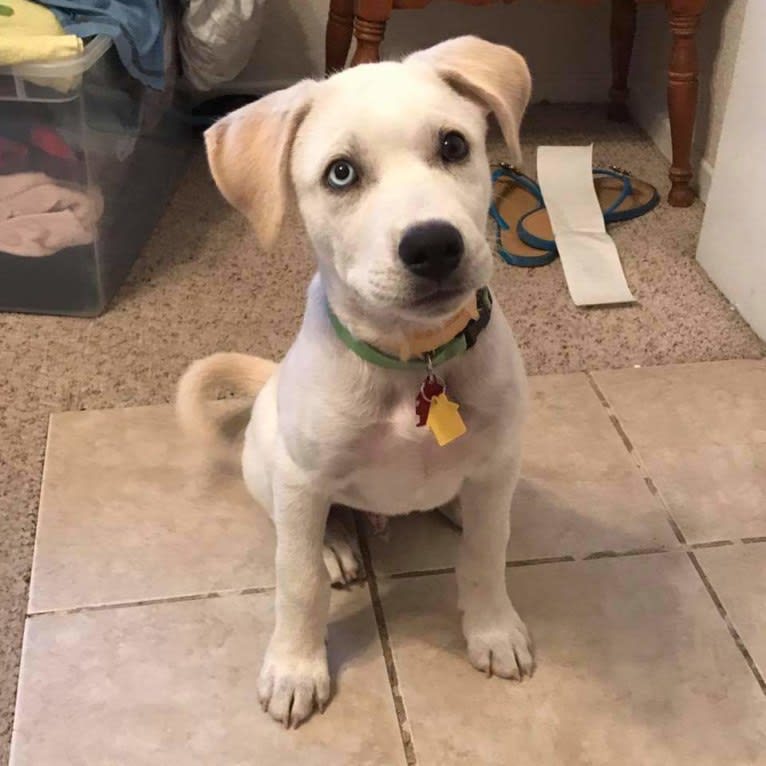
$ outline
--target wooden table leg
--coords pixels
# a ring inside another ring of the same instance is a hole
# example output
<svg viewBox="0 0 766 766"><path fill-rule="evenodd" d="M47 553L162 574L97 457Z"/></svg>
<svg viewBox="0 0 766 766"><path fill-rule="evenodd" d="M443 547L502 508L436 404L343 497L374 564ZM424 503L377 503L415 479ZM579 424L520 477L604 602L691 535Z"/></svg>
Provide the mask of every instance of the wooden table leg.
<svg viewBox="0 0 766 766"><path fill-rule="evenodd" d="M380 60L380 45L384 37L386 23L392 13L393 0L357 0L354 24L354 34L357 45L352 61L352 65L364 63L373 63Z"/></svg>
<svg viewBox="0 0 766 766"><path fill-rule="evenodd" d="M691 205L696 195L690 185L692 176L691 161L691 152L697 103L698 85L698 66L696 40L696 32L706 0L667 0L672 41L672 49L669 68L668 85L668 103L671 131L673 158L669 175L672 185L668 199L671 206L685 207Z"/></svg>
<svg viewBox="0 0 766 766"><path fill-rule="evenodd" d="M622 123L630 119L627 102L629 90L628 85L628 79L636 26L636 0L611 0L611 22L610 26L612 73L612 84L609 95L608 118Z"/></svg>
<svg viewBox="0 0 766 766"><path fill-rule="evenodd" d="M331 0L326 27L326 74L330 74L345 67L351 41L354 16L354 0Z"/></svg>

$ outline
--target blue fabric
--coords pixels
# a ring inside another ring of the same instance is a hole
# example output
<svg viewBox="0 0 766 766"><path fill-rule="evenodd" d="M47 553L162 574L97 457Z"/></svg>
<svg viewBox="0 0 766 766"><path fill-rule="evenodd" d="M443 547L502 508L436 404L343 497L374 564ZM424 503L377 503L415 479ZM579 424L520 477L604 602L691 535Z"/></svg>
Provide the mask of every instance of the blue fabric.
<svg viewBox="0 0 766 766"><path fill-rule="evenodd" d="M149 87L162 91L164 84L163 17L159 0L39 0L55 14L66 31L81 37L86 37L103 34L112 38L122 62L131 75Z"/></svg>

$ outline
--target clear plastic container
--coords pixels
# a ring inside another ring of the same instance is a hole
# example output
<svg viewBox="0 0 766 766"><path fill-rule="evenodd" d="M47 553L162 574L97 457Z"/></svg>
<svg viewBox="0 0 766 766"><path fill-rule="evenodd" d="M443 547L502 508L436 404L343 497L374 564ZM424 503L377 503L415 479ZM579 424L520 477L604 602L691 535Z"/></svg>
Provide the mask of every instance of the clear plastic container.
<svg viewBox="0 0 766 766"><path fill-rule="evenodd" d="M148 238L188 160L193 141L190 129L173 105L173 94L146 88L126 73L109 38L100 35L87 41L81 56L54 62L38 62L0 68L0 310L91 316L101 313L118 288Z"/></svg>

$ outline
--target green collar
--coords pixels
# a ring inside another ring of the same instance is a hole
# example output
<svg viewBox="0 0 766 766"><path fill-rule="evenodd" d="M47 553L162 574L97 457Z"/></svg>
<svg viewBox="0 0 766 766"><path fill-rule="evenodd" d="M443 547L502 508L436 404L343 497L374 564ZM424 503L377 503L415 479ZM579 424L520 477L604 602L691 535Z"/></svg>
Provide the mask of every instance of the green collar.
<svg viewBox="0 0 766 766"><path fill-rule="evenodd" d="M328 305L328 315L338 338L351 350L362 359L378 366L391 369L410 370L426 369L429 365L436 367L462 354L474 345L480 333L489 323L492 306L492 297L488 288L484 287L477 291L476 296L479 318L470 320L462 332L445 344L421 356L405 361L390 355L355 337L341 322Z"/></svg>

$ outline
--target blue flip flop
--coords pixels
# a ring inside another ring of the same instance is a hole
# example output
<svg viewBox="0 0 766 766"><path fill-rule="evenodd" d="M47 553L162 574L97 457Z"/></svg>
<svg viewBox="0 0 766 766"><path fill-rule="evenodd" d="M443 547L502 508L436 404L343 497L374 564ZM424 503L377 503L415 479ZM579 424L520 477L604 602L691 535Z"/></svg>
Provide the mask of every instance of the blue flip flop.
<svg viewBox="0 0 766 766"><path fill-rule="evenodd" d="M650 184L632 177L629 171L615 167L604 169L598 168L593 170L595 190L607 224L636 218L650 211L659 203L660 197L657 189ZM521 241L531 247L545 249L555 248L555 242L549 217L543 201L537 208L524 214L518 219L517 234Z"/></svg>
<svg viewBox="0 0 766 766"><path fill-rule="evenodd" d="M530 178L509 164L501 163L492 174L493 192L493 200L488 213L497 226L497 252L504 261L511 265L530 268L547 265L559 256L554 244L550 247L540 248L526 243L519 238L516 224L522 217L543 207L542 195L538 184Z"/></svg>

